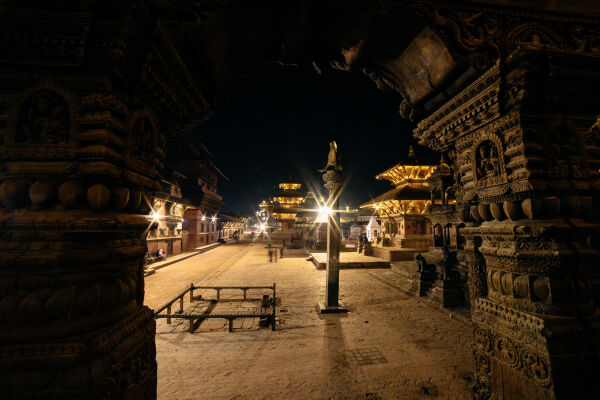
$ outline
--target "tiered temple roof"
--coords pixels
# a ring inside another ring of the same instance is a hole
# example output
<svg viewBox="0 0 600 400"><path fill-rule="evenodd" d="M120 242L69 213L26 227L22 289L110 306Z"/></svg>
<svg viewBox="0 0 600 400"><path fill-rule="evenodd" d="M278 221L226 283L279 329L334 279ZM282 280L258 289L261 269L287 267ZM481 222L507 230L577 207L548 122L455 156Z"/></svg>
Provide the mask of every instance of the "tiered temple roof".
<svg viewBox="0 0 600 400"><path fill-rule="evenodd" d="M412 145L409 150L408 158L376 176L378 180L385 179L391 182L395 188L362 204L359 208L373 208L375 212L381 216L404 215L420 215L425 214L431 198L429 186L427 180L434 172L439 164L430 160L416 158Z"/></svg>
<svg viewBox="0 0 600 400"><path fill-rule="evenodd" d="M279 183L277 192L270 200L264 201L260 204L260 208L270 214L277 221L293 221L299 211L301 211L305 196L300 190L302 186L300 182L291 178L291 175L289 179Z"/></svg>
<svg viewBox="0 0 600 400"><path fill-rule="evenodd" d="M301 183L294 180L290 179L279 184L279 190L277 194L273 197L273 201L277 203L280 208L293 208L301 206L305 196L299 191L302 185Z"/></svg>

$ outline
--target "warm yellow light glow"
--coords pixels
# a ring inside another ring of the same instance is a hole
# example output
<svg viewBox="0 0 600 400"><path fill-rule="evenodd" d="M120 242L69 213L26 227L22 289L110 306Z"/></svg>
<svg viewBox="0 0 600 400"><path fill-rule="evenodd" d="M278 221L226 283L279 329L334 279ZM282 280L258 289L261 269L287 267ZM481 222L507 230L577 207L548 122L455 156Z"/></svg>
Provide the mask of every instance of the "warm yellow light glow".
<svg viewBox="0 0 600 400"><path fill-rule="evenodd" d="M206 217L203 215L202 214L201 221L205 221Z"/></svg>
<svg viewBox="0 0 600 400"><path fill-rule="evenodd" d="M302 185L299 183L280 183L279 186L281 189L288 190L294 190L299 189Z"/></svg>
<svg viewBox="0 0 600 400"><path fill-rule="evenodd" d="M151 219L152 219L152 223L157 222L160 220L160 215L157 211L153 210L152 211L150 215Z"/></svg>
<svg viewBox="0 0 600 400"><path fill-rule="evenodd" d="M437 169L437 165L422 165L418 166L408 165L397 165L376 176L376 180L385 179L389 181L397 187L409 181L425 182L433 173Z"/></svg>
<svg viewBox="0 0 600 400"><path fill-rule="evenodd" d="M295 219L296 215L296 213L273 213L273 217L277 220L286 220Z"/></svg>
<svg viewBox="0 0 600 400"><path fill-rule="evenodd" d="M215 222L216 221L216 217L214 215L212 218L212 222Z"/></svg>
<svg viewBox="0 0 600 400"><path fill-rule="evenodd" d="M298 205L302 202L304 198L299 196L300 197L288 197L276 196L278 197L274 197L274 201L278 202L281 205L289 205L287 204L294 205Z"/></svg>
<svg viewBox="0 0 600 400"><path fill-rule="evenodd" d="M427 207L431 205L431 200L387 200L379 203L366 205L360 208L370 208L374 209L376 214L380 216L407 215L424 215L427 211Z"/></svg>
<svg viewBox="0 0 600 400"><path fill-rule="evenodd" d="M319 206L319 213L315 222L324 223L328 221L328 217L331 213L331 208L326 206Z"/></svg>

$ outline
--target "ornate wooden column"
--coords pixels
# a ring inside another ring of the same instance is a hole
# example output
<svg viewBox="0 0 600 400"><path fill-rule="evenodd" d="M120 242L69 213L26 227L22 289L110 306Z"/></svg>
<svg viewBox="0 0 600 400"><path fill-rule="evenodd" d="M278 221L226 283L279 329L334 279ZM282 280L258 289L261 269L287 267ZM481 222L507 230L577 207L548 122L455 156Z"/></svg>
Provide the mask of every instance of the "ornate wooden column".
<svg viewBox="0 0 600 400"><path fill-rule="evenodd" d="M490 70L421 123L415 131L421 142L439 150L455 150L454 164L460 184L457 196L464 206L470 207L470 220L480 224L461 230L468 240L467 249L470 254L470 284L474 330L473 354L476 362L475 399L535 399L594 398L600 396L600 322L597 305L593 299L593 275L598 277L600 254L596 240L600 226L598 222L599 157L598 134L590 131L600 110L600 58L589 55L578 56L547 51L518 51ZM478 275L484 267L486 275L483 283Z"/></svg>

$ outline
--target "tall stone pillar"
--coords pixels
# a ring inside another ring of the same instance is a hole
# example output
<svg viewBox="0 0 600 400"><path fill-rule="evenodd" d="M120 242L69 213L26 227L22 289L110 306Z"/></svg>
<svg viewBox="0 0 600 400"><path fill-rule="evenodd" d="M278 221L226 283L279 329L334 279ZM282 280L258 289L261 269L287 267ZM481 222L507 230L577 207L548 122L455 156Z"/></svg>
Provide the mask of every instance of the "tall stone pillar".
<svg viewBox="0 0 600 400"><path fill-rule="evenodd" d="M0 98L5 100L0 107L0 205L0 396L8 398L76 398L97 399L138 398L151 399L156 397L155 324L152 311L143 305L144 295L143 265L148 211L147 194L155 185L161 138L155 116L147 109L130 107L112 93L104 77L85 75L53 76L33 75L26 69L6 75L0 72Z"/></svg>
<svg viewBox="0 0 600 400"><path fill-rule="evenodd" d="M457 197L464 206L470 206L470 219L475 225L461 230L466 237L470 263L471 314L474 327L473 352L476 364L474 394L476 399L561 399L600 398L600 322L597 304L593 301L594 281L600 273L600 254L596 239L600 230L597 205L599 200L600 135L590 130L600 111L600 58L548 51L519 51L499 63L421 123L414 132L421 142L441 151L455 150L454 167L459 175ZM481 271L485 271L485 282L481 281Z"/></svg>
<svg viewBox="0 0 600 400"><path fill-rule="evenodd" d="M340 191L343 181L343 175L341 170L341 166L337 164L337 146L334 141L335 148L334 163L331 165L332 157L330 152L330 159L324 173L323 178L329 194L327 202L327 206L331 210L328 214L327 239L326 292L325 301L318 303L317 308L320 313L343 313L348 311L339 301L339 268L340 256L341 236L339 206L339 197Z"/></svg>

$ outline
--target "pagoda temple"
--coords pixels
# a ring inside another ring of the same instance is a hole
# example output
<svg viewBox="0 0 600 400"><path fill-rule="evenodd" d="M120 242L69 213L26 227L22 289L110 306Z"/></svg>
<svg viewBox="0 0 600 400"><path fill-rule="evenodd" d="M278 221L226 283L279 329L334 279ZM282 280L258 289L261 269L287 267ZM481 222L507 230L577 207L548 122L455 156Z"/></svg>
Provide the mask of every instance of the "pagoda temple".
<svg viewBox="0 0 600 400"><path fill-rule="evenodd" d="M272 218L275 222L278 229L285 230L289 230L293 229L297 213L302 209L305 196L300 190L303 185L290 177L289 179L279 183L278 190L270 200L264 201L259 206L263 214L266 214L268 219Z"/></svg>
<svg viewBox="0 0 600 400"><path fill-rule="evenodd" d="M372 209L374 213L381 222L382 230L378 237L373 239L375 245L383 247L418 248L428 248L431 244L431 225L427 215L431 201L431 195L429 185L427 180L438 167L437 163L417 158L411 145L409 151L408 158L376 176L378 180L384 179L389 181L394 185L393 189L361 205L362 209Z"/></svg>

